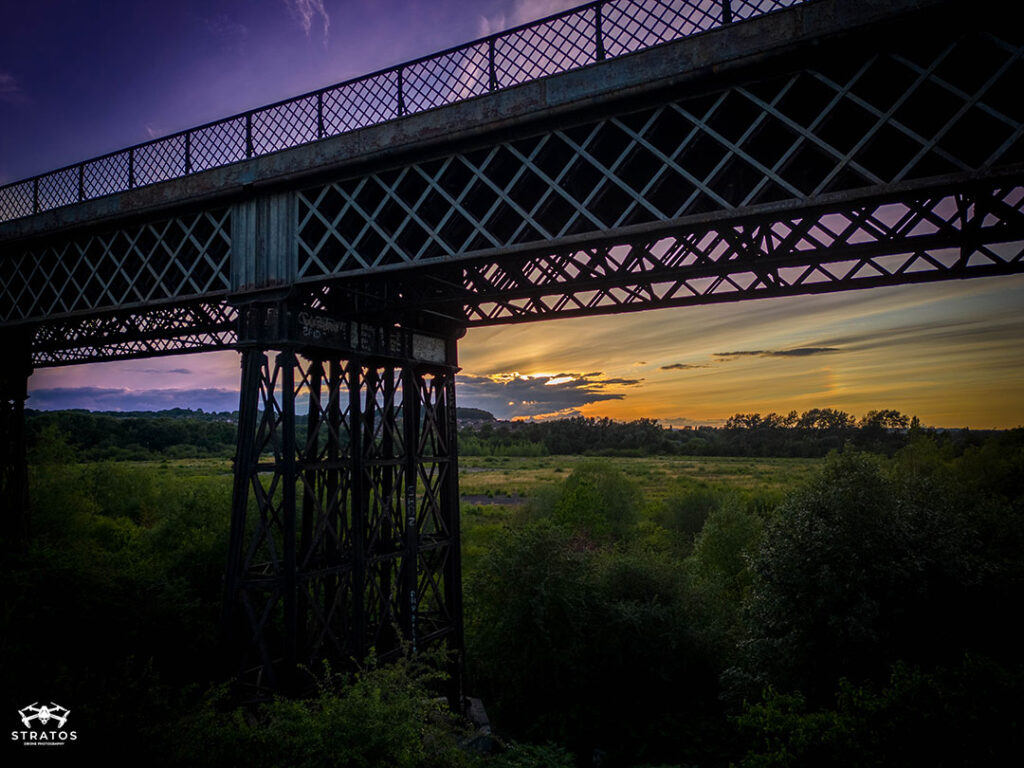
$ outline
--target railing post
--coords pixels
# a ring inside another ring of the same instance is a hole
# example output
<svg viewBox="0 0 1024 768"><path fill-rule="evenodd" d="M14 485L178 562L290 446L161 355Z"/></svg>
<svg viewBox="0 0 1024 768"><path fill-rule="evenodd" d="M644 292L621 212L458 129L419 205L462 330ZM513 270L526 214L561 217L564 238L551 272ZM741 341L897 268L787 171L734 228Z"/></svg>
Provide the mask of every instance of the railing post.
<svg viewBox="0 0 1024 768"><path fill-rule="evenodd" d="M323 107L323 93L319 92L317 95L317 138L322 139L325 134L324 128Z"/></svg>
<svg viewBox="0 0 1024 768"><path fill-rule="evenodd" d="M596 52L596 61L603 61L605 58L605 50L603 41L602 22L602 6L599 4L595 6L595 30Z"/></svg>
<svg viewBox="0 0 1024 768"><path fill-rule="evenodd" d="M84 187L84 162L78 166L78 201L81 202L85 200Z"/></svg>
<svg viewBox="0 0 1024 768"><path fill-rule="evenodd" d="M128 166L128 188L131 189L135 187L134 160L134 148L129 149Z"/></svg>
<svg viewBox="0 0 1024 768"><path fill-rule="evenodd" d="M397 115L400 117L405 114L404 89L404 81L403 68L398 68L397 93Z"/></svg>
<svg viewBox="0 0 1024 768"><path fill-rule="evenodd" d="M246 114L246 155L247 159L252 158L253 154L252 125L252 112Z"/></svg>
<svg viewBox="0 0 1024 768"><path fill-rule="evenodd" d="M191 132L186 132L185 137L185 175L188 175L192 173L191 153Z"/></svg>
<svg viewBox="0 0 1024 768"><path fill-rule="evenodd" d="M491 37L488 41L488 57L489 79L489 84L488 88L490 91L494 91L498 89L497 79L495 65L495 38Z"/></svg>
<svg viewBox="0 0 1024 768"><path fill-rule="evenodd" d="M722 10L722 24L728 24L732 23L732 13L730 0L721 0Z"/></svg>
<svg viewBox="0 0 1024 768"><path fill-rule="evenodd" d="M39 208L39 177L35 177L33 180L33 213L38 213L40 209Z"/></svg>

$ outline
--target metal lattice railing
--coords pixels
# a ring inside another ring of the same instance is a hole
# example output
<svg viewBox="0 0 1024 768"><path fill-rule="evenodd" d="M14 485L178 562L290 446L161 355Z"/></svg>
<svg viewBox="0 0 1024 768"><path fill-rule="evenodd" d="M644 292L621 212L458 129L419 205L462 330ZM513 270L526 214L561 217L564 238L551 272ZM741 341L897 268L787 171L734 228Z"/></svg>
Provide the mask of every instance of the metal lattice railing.
<svg viewBox="0 0 1024 768"><path fill-rule="evenodd" d="M805 0L600 0L454 48L381 71L15 183L0 187L0 221L10 220L276 152L570 70L799 4Z"/></svg>

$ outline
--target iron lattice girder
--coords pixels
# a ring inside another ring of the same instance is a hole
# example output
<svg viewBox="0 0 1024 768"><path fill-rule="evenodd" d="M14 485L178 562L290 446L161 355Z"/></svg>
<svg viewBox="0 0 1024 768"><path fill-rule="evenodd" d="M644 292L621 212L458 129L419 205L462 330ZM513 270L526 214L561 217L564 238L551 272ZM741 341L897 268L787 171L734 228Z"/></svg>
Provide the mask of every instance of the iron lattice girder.
<svg viewBox="0 0 1024 768"><path fill-rule="evenodd" d="M662 95L655 105L305 189L298 193L298 281L309 281L457 259L494 257L511 249L545 245L554 250L569 239L620 237L659 225L668 229L702 218L726 213L741 218L759 210L818 206L838 195L886 192L934 178L972 180L1024 161L1024 115L1018 95L1024 50L1014 27L993 32L966 27L929 35L880 35L871 47L863 39L836 45L781 72L778 64L754 80L695 95L691 92Z"/></svg>
<svg viewBox="0 0 1024 768"><path fill-rule="evenodd" d="M315 671L326 658L337 669L375 649L381 659L443 641L454 651L453 670L457 675L461 661L461 595L458 547L458 506L454 403L454 367L339 357L336 352L306 359L285 348L271 361L262 350L247 347L243 354L243 377L225 618L242 651L242 680L258 687L287 688L298 664Z"/></svg>
<svg viewBox="0 0 1024 768"><path fill-rule="evenodd" d="M511 254L496 259L464 262L455 273L433 269L337 282L313 290L306 299L383 317L426 310L475 326L766 297L814 293L896 284L1024 272L1024 179L1008 179L998 184L978 185L967 191L929 190L878 199L848 201L823 208L736 220L728 218L634 239L560 251Z"/></svg>
<svg viewBox="0 0 1024 768"><path fill-rule="evenodd" d="M201 299L209 301L230 290L231 220L229 208L218 208L150 222L131 224L112 231L84 233L35 241L22 251L13 246L0 251L0 322L14 322L163 303Z"/></svg>
<svg viewBox="0 0 1024 768"><path fill-rule="evenodd" d="M1024 180L1009 177L999 184L976 184L967 191L935 189L876 199L863 199L810 210L685 227L670 233L553 252L510 254L504 257L321 284L305 293L305 305L312 309L388 319L428 312L462 325L473 326L694 304L1024 272ZM32 361L36 367L234 348L238 311L225 301L175 305L117 313L49 320L32 328Z"/></svg>
<svg viewBox="0 0 1024 768"><path fill-rule="evenodd" d="M165 306L99 315L79 316L49 320L30 328L32 343L32 365L37 368L57 366L81 362L95 362L229 349L234 348L237 336L237 310L225 301L214 301Z"/></svg>

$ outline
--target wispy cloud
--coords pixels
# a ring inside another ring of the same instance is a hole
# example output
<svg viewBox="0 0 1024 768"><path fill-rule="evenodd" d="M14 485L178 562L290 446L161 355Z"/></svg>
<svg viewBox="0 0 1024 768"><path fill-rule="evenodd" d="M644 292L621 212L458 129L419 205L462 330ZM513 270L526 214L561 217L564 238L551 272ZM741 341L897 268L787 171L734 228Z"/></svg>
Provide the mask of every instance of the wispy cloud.
<svg viewBox="0 0 1024 768"><path fill-rule="evenodd" d="M0 71L0 101L16 102L22 100L24 96L20 82L15 76L8 72Z"/></svg>
<svg viewBox="0 0 1024 768"><path fill-rule="evenodd" d="M710 366L703 364L674 363L672 364L660 366L660 370L686 370L706 368Z"/></svg>
<svg viewBox="0 0 1024 768"><path fill-rule="evenodd" d="M619 388L637 386L643 379L605 377L601 372L544 374L525 376L513 371L486 376L462 374L457 377L461 404L487 410L504 419L521 418L547 418L577 415L579 408L592 403L622 399L626 396Z"/></svg>
<svg viewBox="0 0 1024 768"><path fill-rule="evenodd" d="M500 12L490 16L480 16L478 24L478 31L480 36L486 36L513 27L567 10L579 4L576 0L517 0L510 14Z"/></svg>
<svg viewBox="0 0 1024 768"><path fill-rule="evenodd" d="M225 13L221 13L212 17L205 19L205 25L208 31L222 40L226 47L232 48L239 46L249 38L250 30L246 25L232 19Z"/></svg>
<svg viewBox="0 0 1024 768"><path fill-rule="evenodd" d="M721 352L713 353L713 357L724 358L749 357L805 357L817 355L834 353L842 350L836 347L799 347L795 348L778 350L754 350L727 352Z"/></svg>
<svg viewBox="0 0 1024 768"><path fill-rule="evenodd" d="M317 16L322 19L324 45L327 43L330 24L330 17L325 8L323 0L284 0L287 6L304 31L308 39L311 34L312 27Z"/></svg>

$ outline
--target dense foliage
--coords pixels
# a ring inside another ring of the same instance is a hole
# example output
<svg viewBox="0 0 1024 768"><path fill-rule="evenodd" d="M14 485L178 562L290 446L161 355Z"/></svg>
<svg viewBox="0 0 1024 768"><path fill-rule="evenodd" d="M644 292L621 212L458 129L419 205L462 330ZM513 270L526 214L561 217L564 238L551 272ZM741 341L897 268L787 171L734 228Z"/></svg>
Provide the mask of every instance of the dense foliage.
<svg viewBox="0 0 1024 768"><path fill-rule="evenodd" d="M421 656L325 679L311 698L241 706L226 693L216 634L228 529L230 466L224 461L81 462L89 447L40 422L32 454L33 536L23 548L6 552L2 562L4 627L0 685L8 713L43 695L73 706L80 752L153 765L534 766L770 766L1005 765L1024 748L1024 669L1015 635L1015 613L1024 600L1024 429L998 433L985 440L929 433L912 424L874 454L848 447L829 456L812 479L789 492L686 478L667 479L654 491L608 460L582 460L516 510L499 510L503 523L475 538L480 511L464 516L464 529L475 550L465 572L468 687L485 700L503 752L478 754L467 722L436 700L437 667ZM883 414L853 429L887 440L896 414Z"/></svg>

